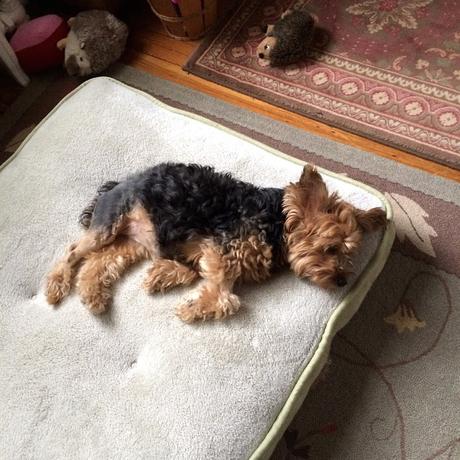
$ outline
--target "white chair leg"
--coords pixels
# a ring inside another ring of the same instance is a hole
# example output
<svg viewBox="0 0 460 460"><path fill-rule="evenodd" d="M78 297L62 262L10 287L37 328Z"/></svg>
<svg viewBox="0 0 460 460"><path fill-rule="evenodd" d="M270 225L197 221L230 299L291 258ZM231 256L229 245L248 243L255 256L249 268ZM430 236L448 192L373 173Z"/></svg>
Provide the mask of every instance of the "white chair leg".
<svg viewBox="0 0 460 460"><path fill-rule="evenodd" d="M30 81L29 77L25 74L21 67L13 50L4 35L0 34L0 59L9 71L17 81L19 83L23 86L26 86Z"/></svg>

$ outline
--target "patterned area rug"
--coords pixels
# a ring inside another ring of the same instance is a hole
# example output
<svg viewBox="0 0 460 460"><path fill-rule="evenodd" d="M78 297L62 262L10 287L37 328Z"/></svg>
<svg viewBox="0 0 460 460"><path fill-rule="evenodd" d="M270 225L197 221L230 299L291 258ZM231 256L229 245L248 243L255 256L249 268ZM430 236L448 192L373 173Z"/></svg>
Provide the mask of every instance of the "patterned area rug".
<svg viewBox="0 0 460 460"><path fill-rule="evenodd" d="M184 69L202 77L307 116L438 162L460 169L460 3L455 0L370 0L366 1L352 0L246 0L216 35L205 41L187 63ZM256 56L256 47L263 37L262 25L272 23L292 4L305 4L319 23L317 36L309 58L303 62L283 68L274 69Z"/></svg>
<svg viewBox="0 0 460 460"><path fill-rule="evenodd" d="M111 71L111 76L147 92L172 105L197 113L293 156L368 183L385 193L394 206L397 240L386 266L357 314L335 339L328 368L310 393L273 454L273 460L314 459L363 460L386 458L406 460L451 459L460 458L460 333L460 247L458 243L458 223L460 219L460 191L458 184L331 141L230 105L198 92L158 79L129 67L121 66ZM23 113L18 109L8 117L18 120L3 138L3 150L13 151L32 127L43 117L44 107L51 107L76 85L75 81L62 76L54 76L27 98L28 106Z"/></svg>

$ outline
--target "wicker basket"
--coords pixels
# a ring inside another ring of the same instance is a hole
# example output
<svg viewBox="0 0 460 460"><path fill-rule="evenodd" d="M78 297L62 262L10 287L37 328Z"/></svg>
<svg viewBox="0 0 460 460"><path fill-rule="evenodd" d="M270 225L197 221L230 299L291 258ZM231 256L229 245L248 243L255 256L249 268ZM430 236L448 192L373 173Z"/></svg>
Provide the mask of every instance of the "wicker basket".
<svg viewBox="0 0 460 460"><path fill-rule="evenodd" d="M217 17L217 0L177 0L173 2L172 0L148 0L152 10L160 19L167 33L174 38L181 40L191 40L200 38L214 25Z"/></svg>

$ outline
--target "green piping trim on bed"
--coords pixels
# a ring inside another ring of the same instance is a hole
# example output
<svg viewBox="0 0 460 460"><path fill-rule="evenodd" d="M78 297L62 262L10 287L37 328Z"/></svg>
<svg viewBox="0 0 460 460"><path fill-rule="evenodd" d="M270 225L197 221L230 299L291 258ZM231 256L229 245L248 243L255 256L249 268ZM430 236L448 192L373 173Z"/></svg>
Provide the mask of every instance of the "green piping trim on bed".
<svg viewBox="0 0 460 460"><path fill-rule="evenodd" d="M305 366L278 415L272 425L250 457L250 460L257 460L269 458L281 437L303 402L312 384L318 376L328 357L332 341L335 335L354 315L382 269L389 255L395 236L395 231L392 208L385 196L371 187L342 175L318 168L322 174L354 185L377 197L384 205L389 222L378 249L349 292L335 309L327 323L321 339L311 359ZM288 161L301 165L306 163L283 153L264 144L201 116L169 106L149 94L109 77L97 77L96 79L104 79L129 89L145 97L155 104L175 113L191 118L223 131L258 146L265 151ZM47 120L69 99L95 79L91 79L83 83L63 98L31 132L12 156L0 167L0 171L9 165L20 153L22 149Z"/></svg>

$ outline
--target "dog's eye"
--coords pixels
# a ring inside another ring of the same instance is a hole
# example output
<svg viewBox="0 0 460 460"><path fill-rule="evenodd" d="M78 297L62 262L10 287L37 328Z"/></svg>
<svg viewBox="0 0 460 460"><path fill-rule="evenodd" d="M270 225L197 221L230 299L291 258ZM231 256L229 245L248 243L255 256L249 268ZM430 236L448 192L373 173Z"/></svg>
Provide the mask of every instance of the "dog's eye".
<svg viewBox="0 0 460 460"><path fill-rule="evenodd" d="M327 248L326 248L325 252L328 254L333 255L338 253L338 247L336 246L331 246Z"/></svg>
<svg viewBox="0 0 460 460"><path fill-rule="evenodd" d="M269 45L265 45L264 48L265 49L269 49Z"/></svg>

